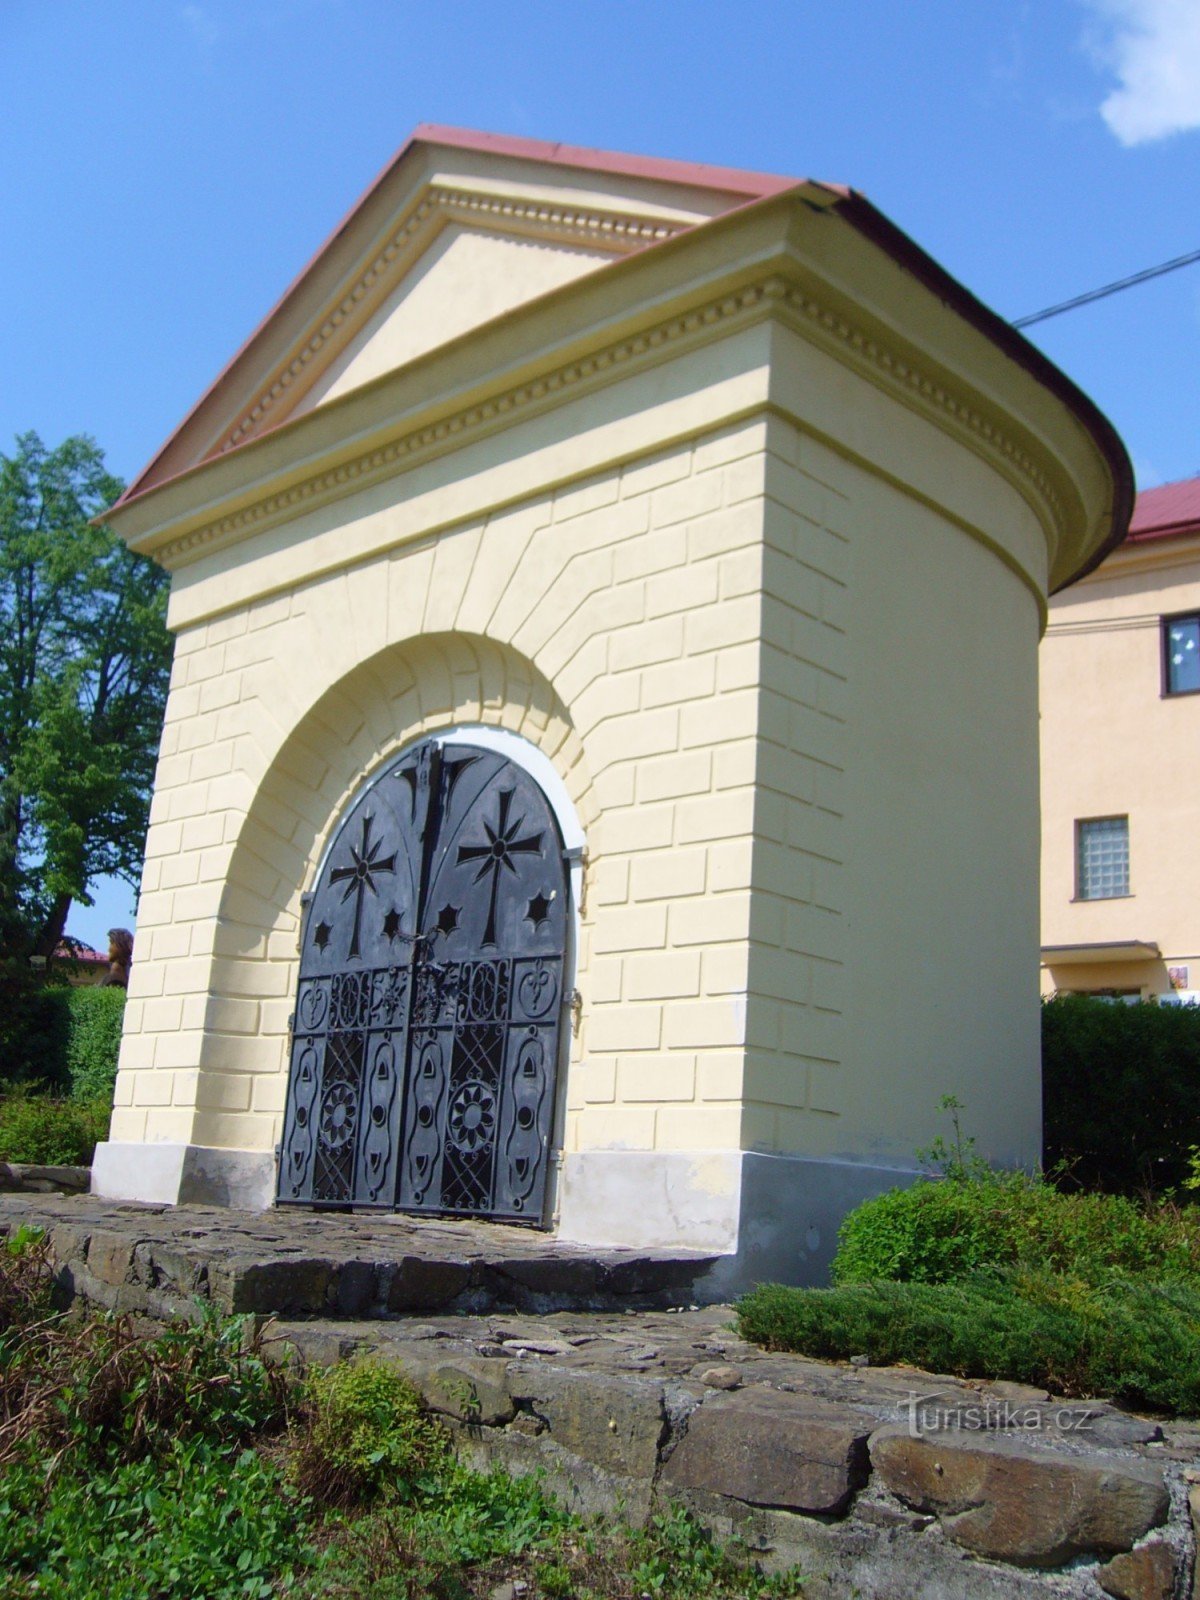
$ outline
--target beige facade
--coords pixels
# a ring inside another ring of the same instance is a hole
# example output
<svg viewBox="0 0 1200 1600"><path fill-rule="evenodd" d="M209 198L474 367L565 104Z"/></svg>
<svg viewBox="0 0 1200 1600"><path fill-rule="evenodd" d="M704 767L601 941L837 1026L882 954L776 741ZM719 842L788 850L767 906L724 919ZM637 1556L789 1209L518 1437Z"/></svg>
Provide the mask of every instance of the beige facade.
<svg viewBox="0 0 1200 1600"><path fill-rule="evenodd" d="M1200 862L1189 845L1200 784L1200 697L1189 687L1173 693L1167 657L1179 657L1175 671L1187 671L1190 631L1172 647L1169 619L1200 615L1200 515L1164 524L1162 515L1194 487L1184 483L1142 495L1131 536L1098 570L1052 602L1041 658L1043 992L1078 991L1139 999L1200 997ZM1097 819L1111 820L1127 842L1127 881L1089 883L1079 861L1080 829Z"/></svg>
<svg viewBox="0 0 1200 1600"><path fill-rule="evenodd" d="M1057 375L856 197L814 185L485 142L433 130L412 142L112 515L121 534L171 568L176 659L155 793L113 1127L95 1167L101 1193L269 1204L284 1101L304 895L345 804L389 758L431 732L503 729L550 764L585 850L577 885L575 990L547 1224L594 1242L694 1246L730 1256L725 1281L819 1275L846 1207L909 1172L947 1091L973 1105L988 1154L1010 1163L1038 1158L1036 654L1048 588L1067 582L1124 529L1124 457L1107 424Z"/></svg>

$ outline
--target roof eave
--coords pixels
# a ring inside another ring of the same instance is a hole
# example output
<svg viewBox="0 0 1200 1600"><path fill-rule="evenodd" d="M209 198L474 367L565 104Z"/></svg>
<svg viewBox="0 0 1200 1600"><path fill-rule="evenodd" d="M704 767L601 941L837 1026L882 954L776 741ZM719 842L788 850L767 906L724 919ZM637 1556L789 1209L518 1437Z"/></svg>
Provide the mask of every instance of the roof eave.
<svg viewBox="0 0 1200 1600"><path fill-rule="evenodd" d="M1050 590L1056 594L1093 570L1126 539L1135 499L1134 469L1118 432L1093 401L1019 331L984 304L856 190L847 190L837 207L838 214L888 254L1061 401L1073 412L1095 443L1109 469L1115 487L1108 534L1103 541L1079 567Z"/></svg>

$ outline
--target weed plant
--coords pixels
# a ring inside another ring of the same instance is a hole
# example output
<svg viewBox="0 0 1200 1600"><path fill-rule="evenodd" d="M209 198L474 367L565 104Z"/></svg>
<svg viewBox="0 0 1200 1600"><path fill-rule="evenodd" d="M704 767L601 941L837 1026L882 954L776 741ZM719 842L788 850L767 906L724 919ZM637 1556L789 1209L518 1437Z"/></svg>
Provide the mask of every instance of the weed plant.
<svg viewBox="0 0 1200 1600"><path fill-rule="evenodd" d="M448 1433L426 1411L416 1390L398 1371L377 1361L360 1360L313 1372L307 1387L307 1425L292 1455L293 1472L302 1491L331 1508L361 1505L381 1498L413 1501L437 1488L448 1467L451 1456Z"/></svg>
<svg viewBox="0 0 1200 1600"><path fill-rule="evenodd" d="M149 1339L139 1338L128 1318L70 1317L53 1309L55 1283L43 1240L33 1230L21 1230L0 1250L0 1600L158 1600L181 1594L200 1600L258 1600L286 1591L311 1556L304 1531L304 1504L270 1461L248 1446L284 1425L287 1416L285 1375L267 1364L247 1321L204 1318Z"/></svg>
<svg viewBox="0 0 1200 1600"><path fill-rule="evenodd" d="M619 1523L589 1523L561 1509L533 1478L514 1479L502 1472L480 1474L460 1469L446 1486L443 1508L394 1507L341 1525L302 1590L307 1600L484 1600L504 1581L524 1581L528 1600L619 1600L648 1595L668 1600L781 1600L803 1594L799 1573L763 1574L736 1540L724 1545L713 1538L689 1511L676 1506L652 1517L644 1529L632 1529Z"/></svg>
<svg viewBox="0 0 1200 1600"><path fill-rule="evenodd" d="M56 1283L45 1243L34 1230L20 1230L0 1250L0 1600L264 1600L291 1595L301 1600L482 1600L508 1578L525 1581L529 1600L606 1600L648 1593L669 1600L771 1600L800 1593L796 1575L764 1577L740 1546L718 1544L685 1511L665 1511L644 1530L584 1521L555 1503L537 1478L476 1471L455 1458L449 1435L399 1372L372 1361L348 1363L297 1382L271 1363L249 1321L204 1316L151 1337L139 1337L127 1318L66 1315L54 1309Z"/></svg>

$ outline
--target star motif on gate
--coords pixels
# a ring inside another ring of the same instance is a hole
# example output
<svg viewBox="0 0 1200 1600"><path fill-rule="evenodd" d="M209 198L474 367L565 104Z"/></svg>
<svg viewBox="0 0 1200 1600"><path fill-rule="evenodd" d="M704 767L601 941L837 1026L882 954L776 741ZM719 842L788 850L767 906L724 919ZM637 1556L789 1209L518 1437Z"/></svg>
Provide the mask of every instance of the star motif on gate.
<svg viewBox="0 0 1200 1600"><path fill-rule="evenodd" d="M328 946L332 930L328 924L322 921L317 926L314 932L313 941L319 950L324 951Z"/></svg>
<svg viewBox="0 0 1200 1600"><path fill-rule="evenodd" d="M540 891L529 900L525 918L531 922L535 929L545 922L549 921L553 895L547 896L544 891Z"/></svg>
<svg viewBox="0 0 1200 1600"><path fill-rule="evenodd" d="M435 923L436 930L446 937L458 929L460 918L460 908L447 903L438 913Z"/></svg>
<svg viewBox="0 0 1200 1600"><path fill-rule="evenodd" d="M519 854L541 854L543 833L517 838L525 819L523 814L510 823L509 816L514 789L500 790L498 805L498 817L494 827L485 820L482 825L487 839L486 843L458 846L457 865L479 860L480 865L473 881L477 883L490 876L489 912L482 944L496 946L495 919L501 868L516 877L518 869L512 858Z"/></svg>
<svg viewBox="0 0 1200 1600"><path fill-rule="evenodd" d="M393 907L386 914L383 920L382 931L384 936L392 943L399 933L401 926L401 914Z"/></svg>
<svg viewBox="0 0 1200 1600"><path fill-rule="evenodd" d="M396 856L394 852L385 858L380 856L381 844L372 844L371 835L373 818L369 813L363 817L361 841L358 848L349 846L352 864L334 869L330 874L330 885L345 881L348 885L342 898L342 904L355 897L355 909L349 957L354 960L360 956L360 929L363 898L366 890L378 894L374 875L394 872Z"/></svg>

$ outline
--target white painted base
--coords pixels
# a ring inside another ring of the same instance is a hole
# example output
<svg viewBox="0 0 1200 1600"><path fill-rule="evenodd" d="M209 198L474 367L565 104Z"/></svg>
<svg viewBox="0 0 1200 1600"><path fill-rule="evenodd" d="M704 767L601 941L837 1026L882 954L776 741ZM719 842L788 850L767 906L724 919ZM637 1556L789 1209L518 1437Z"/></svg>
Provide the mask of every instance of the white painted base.
<svg viewBox="0 0 1200 1600"><path fill-rule="evenodd" d="M916 1169L736 1151L684 1152L635 1152L591 1151L569 1154L562 1169L559 1235L564 1239L597 1245L657 1249L685 1248L712 1251L722 1256L700 1287L705 1300L723 1299L765 1280L810 1285L827 1283L841 1221L858 1203L893 1187L909 1185L917 1175Z"/></svg>
<svg viewBox="0 0 1200 1600"><path fill-rule="evenodd" d="M268 1152L222 1149L173 1143L141 1143L107 1141L97 1145L93 1160L91 1193L113 1199L172 1204L207 1204L247 1210L265 1210L273 1204L275 1189L275 1160Z"/></svg>

